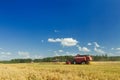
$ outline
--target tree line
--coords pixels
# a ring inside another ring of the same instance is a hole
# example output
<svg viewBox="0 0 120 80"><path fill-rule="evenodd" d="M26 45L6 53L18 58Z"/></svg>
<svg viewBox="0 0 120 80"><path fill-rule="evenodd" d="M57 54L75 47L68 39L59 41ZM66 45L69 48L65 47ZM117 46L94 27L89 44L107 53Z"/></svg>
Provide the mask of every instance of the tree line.
<svg viewBox="0 0 120 80"><path fill-rule="evenodd" d="M7 61L0 61L0 63L29 63L36 62L34 63L43 62L66 62L67 60L71 60L75 57L73 56L56 56L54 57L48 57L40 59L29 59L31 58L27 59L14 59ZM94 55L92 57L94 62L95 61L120 61L120 56L114 56L100 55Z"/></svg>

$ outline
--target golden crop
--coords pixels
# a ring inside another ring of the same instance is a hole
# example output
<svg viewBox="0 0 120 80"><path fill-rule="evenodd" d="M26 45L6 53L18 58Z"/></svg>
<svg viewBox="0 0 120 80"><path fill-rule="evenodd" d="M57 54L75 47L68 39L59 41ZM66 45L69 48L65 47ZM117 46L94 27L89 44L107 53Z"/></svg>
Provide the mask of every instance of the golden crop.
<svg viewBox="0 0 120 80"><path fill-rule="evenodd" d="M63 63L36 63L20 64L0 64L0 80L120 80L120 62L94 62L90 65L66 65Z"/></svg>

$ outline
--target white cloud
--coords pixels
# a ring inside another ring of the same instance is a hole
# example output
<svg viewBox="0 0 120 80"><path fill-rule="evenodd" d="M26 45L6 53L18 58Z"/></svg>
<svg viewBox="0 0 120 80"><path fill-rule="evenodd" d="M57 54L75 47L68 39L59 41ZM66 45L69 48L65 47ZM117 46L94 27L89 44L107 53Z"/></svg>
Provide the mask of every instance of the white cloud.
<svg viewBox="0 0 120 80"><path fill-rule="evenodd" d="M79 51L87 52L91 52L90 51L87 47L80 47L79 45L75 46L77 47Z"/></svg>
<svg viewBox="0 0 120 80"><path fill-rule="evenodd" d="M63 50L59 50L60 53L65 52Z"/></svg>
<svg viewBox="0 0 120 80"><path fill-rule="evenodd" d="M95 46L96 47L100 47L100 45L96 42L94 42Z"/></svg>
<svg viewBox="0 0 120 80"><path fill-rule="evenodd" d="M0 52L0 60L10 60L12 55L11 52L2 52L4 51Z"/></svg>
<svg viewBox="0 0 120 80"><path fill-rule="evenodd" d="M71 53L67 52L65 53L68 55Z"/></svg>
<svg viewBox="0 0 120 80"><path fill-rule="evenodd" d="M57 38L57 39L50 38L49 37L48 42L61 42L61 39Z"/></svg>
<svg viewBox="0 0 120 80"><path fill-rule="evenodd" d="M120 51L117 52L107 53L108 56L120 56Z"/></svg>
<svg viewBox="0 0 120 80"><path fill-rule="evenodd" d="M82 50L84 52L90 52L90 51L87 47L83 47Z"/></svg>
<svg viewBox="0 0 120 80"><path fill-rule="evenodd" d="M55 53L55 56L61 56L57 53Z"/></svg>
<svg viewBox="0 0 120 80"><path fill-rule="evenodd" d="M30 58L30 53L28 52L18 51L18 55L22 57L23 58Z"/></svg>
<svg viewBox="0 0 120 80"><path fill-rule="evenodd" d="M67 55L75 56L77 53L73 53L67 52L62 56Z"/></svg>
<svg viewBox="0 0 120 80"><path fill-rule="evenodd" d="M111 50L114 50L114 48L111 48Z"/></svg>
<svg viewBox="0 0 120 80"><path fill-rule="evenodd" d="M113 54L116 56L120 56L120 51L117 52Z"/></svg>
<svg viewBox="0 0 120 80"><path fill-rule="evenodd" d="M93 45L91 44L93 43L88 43L89 46Z"/></svg>
<svg viewBox="0 0 120 80"><path fill-rule="evenodd" d="M0 52L1 55L6 55L7 56L12 54L9 52Z"/></svg>
<svg viewBox="0 0 120 80"><path fill-rule="evenodd" d="M120 51L120 48L111 48L111 50L115 50Z"/></svg>
<svg viewBox="0 0 120 80"><path fill-rule="evenodd" d="M60 38L62 39L58 38L56 39L50 38L49 37L48 42L60 42L62 44L60 45L67 46L68 47L77 45L78 41L72 38Z"/></svg>
<svg viewBox="0 0 120 80"><path fill-rule="evenodd" d="M54 53L57 53L57 51L54 51Z"/></svg>
<svg viewBox="0 0 120 80"><path fill-rule="evenodd" d="M75 46L77 47L79 51L82 51L82 49L79 45Z"/></svg>
<svg viewBox="0 0 120 80"><path fill-rule="evenodd" d="M64 38L63 40L62 38L61 44L64 46L73 46L77 45L78 41L72 38Z"/></svg>
<svg viewBox="0 0 120 80"><path fill-rule="evenodd" d="M57 50L59 51L54 51L53 50L54 54L63 53L65 51L61 50Z"/></svg>
<svg viewBox="0 0 120 80"><path fill-rule="evenodd" d="M44 41L45 40L41 40L42 44Z"/></svg>
<svg viewBox="0 0 120 80"><path fill-rule="evenodd" d="M0 48L0 50L5 50L2 48Z"/></svg>
<svg viewBox="0 0 120 80"><path fill-rule="evenodd" d="M98 50L95 46L94 51L98 53L105 54L105 52L103 50L99 49Z"/></svg>
<svg viewBox="0 0 120 80"><path fill-rule="evenodd" d="M115 56L115 54L111 53L107 53L108 56Z"/></svg>
<svg viewBox="0 0 120 80"><path fill-rule="evenodd" d="M116 50L120 50L120 48L116 48Z"/></svg>
<svg viewBox="0 0 120 80"><path fill-rule="evenodd" d="M35 55L34 54L33 59L42 59L43 57L39 55Z"/></svg>

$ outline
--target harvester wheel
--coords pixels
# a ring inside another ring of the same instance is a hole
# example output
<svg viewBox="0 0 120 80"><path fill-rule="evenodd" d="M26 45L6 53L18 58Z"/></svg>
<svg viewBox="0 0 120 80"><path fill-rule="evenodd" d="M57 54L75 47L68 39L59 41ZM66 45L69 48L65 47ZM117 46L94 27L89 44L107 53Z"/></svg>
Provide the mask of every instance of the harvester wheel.
<svg viewBox="0 0 120 80"><path fill-rule="evenodd" d="M86 64L84 61L80 64Z"/></svg>
<svg viewBox="0 0 120 80"><path fill-rule="evenodd" d="M76 64L75 60L73 63L74 64Z"/></svg>
<svg viewBox="0 0 120 80"><path fill-rule="evenodd" d="M90 62L88 61L86 61L85 64L90 64Z"/></svg>

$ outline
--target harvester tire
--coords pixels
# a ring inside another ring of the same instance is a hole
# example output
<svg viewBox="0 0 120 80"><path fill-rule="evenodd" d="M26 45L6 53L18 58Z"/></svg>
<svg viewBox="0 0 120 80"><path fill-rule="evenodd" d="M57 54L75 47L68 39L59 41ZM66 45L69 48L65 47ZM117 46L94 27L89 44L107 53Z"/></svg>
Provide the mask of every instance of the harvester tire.
<svg viewBox="0 0 120 80"><path fill-rule="evenodd" d="M84 61L80 64L86 64Z"/></svg>
<svg viewBox="0 0 120 80"><path fill-rule="evenodd" d="M90 64L90 62L88 61L86 61L85 64Z"/></svg>

